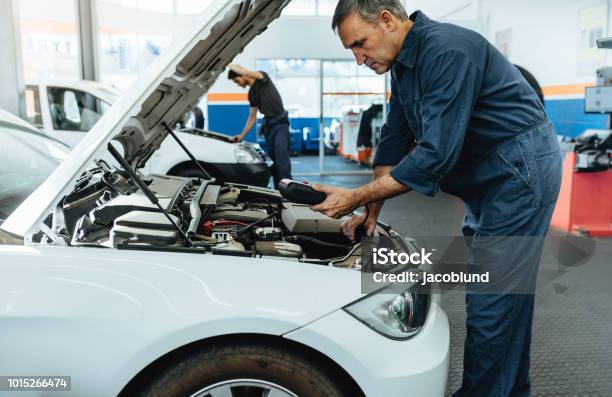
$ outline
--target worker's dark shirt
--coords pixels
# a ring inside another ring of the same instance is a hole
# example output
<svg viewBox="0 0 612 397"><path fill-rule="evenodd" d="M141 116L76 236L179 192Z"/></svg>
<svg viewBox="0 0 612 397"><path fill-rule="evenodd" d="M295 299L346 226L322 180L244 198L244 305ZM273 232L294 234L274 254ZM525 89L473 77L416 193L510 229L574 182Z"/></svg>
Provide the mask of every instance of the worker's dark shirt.
<svg viewBox="0 0 612 397"><path fill-rule="evenodd" d="M461 196L460 192L445 188L453 174L461 174L461 168L474 167L503 143L510 141L516 136L546 120L545 112L536 94L515 67L483 37L477 33L451 24L440 23L431 20L418 10L410 17L414 22L391 69L391 93L389 113L375 154L374 165L395 165L390 175L399 182L423 194L434 195L439 188Z"/></svg>
<svg viewBox="0 0 612 397"><path fill-rule="evenodd" d="M277 89L266 72L261 72L265 78L256 81L251 87L248 93L248 98L250 105L258 108L259 112L263 114L265 117L269 118L281 115L284 111L284 109L281 97Z"/></svg>

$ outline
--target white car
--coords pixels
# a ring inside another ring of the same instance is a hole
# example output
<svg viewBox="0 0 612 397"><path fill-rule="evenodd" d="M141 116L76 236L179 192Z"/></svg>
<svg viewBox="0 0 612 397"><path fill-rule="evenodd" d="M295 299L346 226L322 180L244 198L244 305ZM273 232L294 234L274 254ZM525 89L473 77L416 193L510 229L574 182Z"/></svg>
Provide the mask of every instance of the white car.
<svg viewBox="0 0 612 397"><path fill-rule="evenodd" d="M95 81L79 80L81 81L59 81L27 82L25 90L26 114L28 121L47 132L53 137L72 147L76 145L120 96L121 92L111 86ZM246 142L232 143L230 136L205 130L192 126L175 132L178 137L187 145L205 171L220 180L266 187L269 182L271 161L267 160L259 145ZM144 167L147 172L183 176L202 176L201 171L190 161L186 161L183 151L175 140L167 138Z"/></svg>
<svg viewBox="0 0 612 397"><path fill-rule="evenodd" d="M361 254L364 242L353 244L342 235L339 220L329 219L306 206L284 201L277 191L204 179L142 174L142 167L167 137L164 125L172 125L208 88L240 50L279 15L287 1L265 0L256 3L215 0L208 9L209 20L184 43L171 49L145 74L134 88L119 99L66 157L56 146L34 141L41 134L18 123L0 122L1 209L4 221L0 226L0 370L2 391L17 386L32 391L27 395L52 396L59 387L71 390L61 395L90 397L125 396L273 397L442 396L446 387L449 353L448 319L439 305L439 298L406 282L398 292L383 286L373 294L362 289ZM417 249L412 242L379 223L376 233L396 248L409 252ZM96 159L109 151L121 166L118 170ZM37 392L34 388L60 376L71 377Z"/></svg>

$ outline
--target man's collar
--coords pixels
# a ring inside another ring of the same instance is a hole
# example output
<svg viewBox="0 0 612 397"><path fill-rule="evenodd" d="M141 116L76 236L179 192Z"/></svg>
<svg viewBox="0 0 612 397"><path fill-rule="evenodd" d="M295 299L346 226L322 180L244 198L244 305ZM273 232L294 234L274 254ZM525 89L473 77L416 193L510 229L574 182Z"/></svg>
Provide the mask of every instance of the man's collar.
<svg viewBox="0 0 612 397"><path fill-rule="evenodd" d="M418 42L417 37L418 31L424 27L430 20L427 16L420 11L416 11L408 18L413 21L413 25L407 34L402 45L402 47L395 61L411 68L414 67L418 48Z"/></svg>

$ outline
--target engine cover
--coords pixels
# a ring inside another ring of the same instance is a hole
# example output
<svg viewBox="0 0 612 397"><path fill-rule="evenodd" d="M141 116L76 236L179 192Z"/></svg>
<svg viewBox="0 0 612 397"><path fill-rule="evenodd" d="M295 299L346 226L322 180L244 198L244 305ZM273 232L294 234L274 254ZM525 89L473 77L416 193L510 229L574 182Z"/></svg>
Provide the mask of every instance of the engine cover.
<svg viewBox="0 0 612 397"><path fill-rule="evenodd" d="M283 203L283 208L281 212L281 217L284 224L289 231L293 233L340 233L342 224L345 219L333 219L323 214L311 210L309 206L300 204L290 203Z"/></svg>

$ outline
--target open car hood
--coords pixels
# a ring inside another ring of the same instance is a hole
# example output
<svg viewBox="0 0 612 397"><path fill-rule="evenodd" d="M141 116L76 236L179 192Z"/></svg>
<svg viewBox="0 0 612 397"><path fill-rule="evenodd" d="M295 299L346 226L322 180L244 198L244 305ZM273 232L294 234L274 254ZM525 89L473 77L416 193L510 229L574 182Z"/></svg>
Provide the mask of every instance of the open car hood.
<svg viewBox="0 0 612 397"><path fill-rule="evenodd" d="M139 79L134 85L127 90L72 151L69 157L51 174L47 180L20 205L2 225L2 229L24 237L48 215L63 196L73 189L74 183L91 162L105 152L109 141L115 140L121 143L124 157L133 168L142 168L168 135L163 125L171 127L204 95L227 66L244 48L252 39L266 29L270 22L277 18L289 0L214 0L205 12L210 17L194 31L182 40L174 42Z"/></svg>
<svg viewBox="0 0 612 397"><path fill-rule="evenodd" d="M173 74L165 79L153 90L147 93L147 97L142 104L140 111L131 118L114 138L122 143L125 150L125 159L135 168L142 168L167 135L163 125L173 126L199 99L206 92L231 61L253 38L264 30L270 22L278 17L289 0L267 0L253 1L245 0L240 2L226 1L228 7L224 7L223 18L216 22L205 37L201 38L177 64Z"/></svg>

